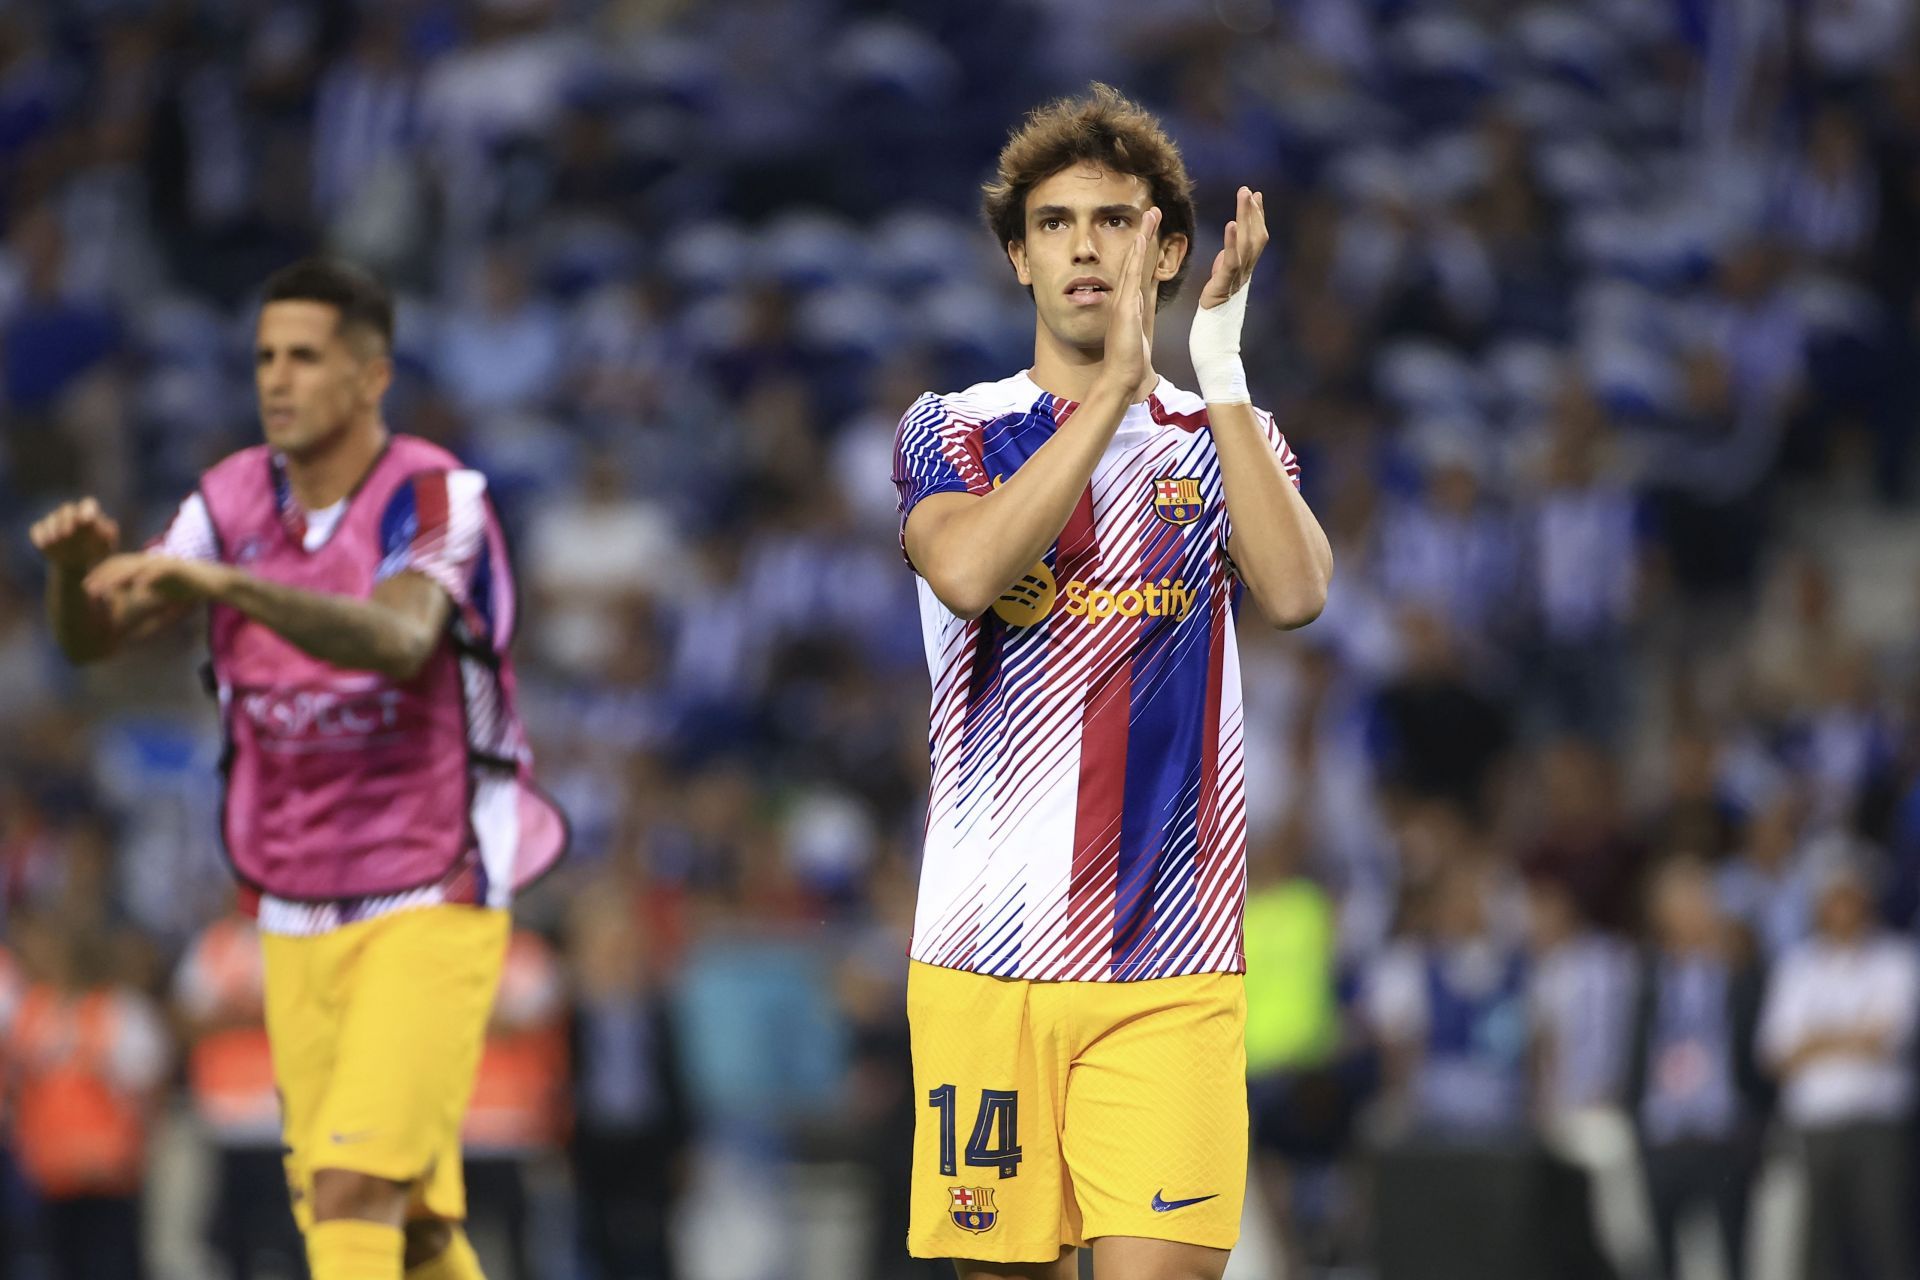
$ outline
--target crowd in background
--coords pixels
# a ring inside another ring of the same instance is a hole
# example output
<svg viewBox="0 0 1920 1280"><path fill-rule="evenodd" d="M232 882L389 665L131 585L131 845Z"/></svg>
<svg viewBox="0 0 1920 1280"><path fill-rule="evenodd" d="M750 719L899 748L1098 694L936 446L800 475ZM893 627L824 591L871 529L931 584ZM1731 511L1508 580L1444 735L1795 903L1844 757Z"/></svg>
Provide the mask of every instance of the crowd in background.
<svg viewBox="0 0 1920 1280"><path fill-rule="evenodd" d="M84 673L63 666L39 617L27 522L65 496L92 493L138 538L157 533L203 466L253 439L249 292L269 270L323 246L379 270L402 298L390 420L483 468L513 537L525 607L516 656L542 775L572 818L572 860L529 897L472 1128L474 1197L538 1276L804 1275L789 1242L823 1168L853 1168L875 1278L916 1275L900 1251L912 1120L902 993L926 770L925 669L891 477L893 424L917 393L1007 375L1030 358L1032 310L976 215L979 181L1024 109L1100 77L1161 112L1196 179L1204 260L1242 182L1265 190L1274 232L1248 311L1248 381L1288 434L1339 566L1326 615L1289 636L1243 626L1252 869L1249 1042L1261 1191L1301 1266L1369 1266L1379 1225L1357 1172L1375 1151L1544 1139L1596 1187L1598 1252L1626 1271L1658 1265L1690 1204L1713 1211L1737 1280L1752 1175L1773 1151L1814 1172L1803 1215L1810 1275L1912 1276L1914 931L1920 904L1920 542L1913 519L1920 305L1920 32L1906 0L902 0L367 0L13 0L0 8L0 550L0 1023L6 1030L4 1226L18 1275L134 1275L152 1126L184 1108L215 1152L209 1241L235 1258L289 1258L254 1028L258 985L216 837L218 745L191 632ZM1190 295L1162 317L1159 367L1178 382Z"/></svg>

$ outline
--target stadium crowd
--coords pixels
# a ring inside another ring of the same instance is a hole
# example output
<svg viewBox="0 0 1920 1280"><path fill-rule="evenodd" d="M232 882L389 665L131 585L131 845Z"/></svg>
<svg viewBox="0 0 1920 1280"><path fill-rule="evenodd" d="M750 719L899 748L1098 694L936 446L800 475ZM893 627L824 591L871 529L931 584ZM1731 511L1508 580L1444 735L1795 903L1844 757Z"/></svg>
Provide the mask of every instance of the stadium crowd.
<svg viewBox="0 0 1920 1280"><path fill-rule="evenodd" d="M1802 1168L1806 1263L1767 1275L1913 1277L1914 1023L1920 1004L1919 528L1913 514L1920 313L1920 33L1906 0L1542 0L902 0L387 0L383 1L13 0L0 10L0 574L0 1059L6 1070L0 1272L88 1279L139 1275L161 1129L199 1134L208 1246L246 1265L290 1266L270 1086L259 1073L257 962L218 851L215 719L197 687L192 635L83 672L62 665L39 617L26 523L58 498L91 492L142 537L158 531L203 466L252 439L249 290L271 269L322 246L378 269L403 295L391 424L447 445L486 472L520 558L523 699L544 777L572 818L573 857L527 900L469 1132L476 1223L506 1276L829 1275L792 1246L837 1170L851 1181L876 1278L914 1275L900 1247L912 1120L902 988L925 779L925 669L891 481L893 424L917 392L1001 376L1027 363L1031 312L975 214L979 178L1022 110L1101 77L1166 113L1212 226L1242 181L1267 190L1276 236L1249 312L1249 381L1289 434L1340 566L1327 614L1298 634L1247 628L1250 1056L1260 1187L1299 1267L1391 1270L1389 1206L1365 1194L1398 1153L1545 1147L1592 1176L1599 1254L1624 1274L1654 1274L1690 1205L1714 1212L1735 1280L1760 1169ZM1159 362L1179 381L1184 313Z"/></svg>

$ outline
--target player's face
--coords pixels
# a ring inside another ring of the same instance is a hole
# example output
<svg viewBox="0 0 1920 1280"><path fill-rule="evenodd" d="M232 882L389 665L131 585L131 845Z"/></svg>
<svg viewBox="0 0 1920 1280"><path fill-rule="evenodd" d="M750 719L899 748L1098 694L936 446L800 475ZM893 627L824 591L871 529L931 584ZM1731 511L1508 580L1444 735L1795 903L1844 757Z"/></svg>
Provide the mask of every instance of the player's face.
<svg viewBox="0 0 1920 1280"><path fill-rule="evenodd" d="M338 309L321 302L294 300L267 303L261 310L256 333L256 386L263 429L267 443L295 458L326 446L356 421L375 413L390 376L390 363L371 340L342 333Z"/></svg>
<svg viewBox="0 0 1920 1280"><path fill-rule="evenodd" d="M1024 241L1007 246L1020 283L1031 287L1040 322L1063 344L1095 352L1103 347L1119 268L1146 212L1152 207L1151 190L1145 179L1078 164L1042 180L1027 194ZM1173 277L1187 248L1185 236L1162 235L1157 244L1156 281Z"/></svg>

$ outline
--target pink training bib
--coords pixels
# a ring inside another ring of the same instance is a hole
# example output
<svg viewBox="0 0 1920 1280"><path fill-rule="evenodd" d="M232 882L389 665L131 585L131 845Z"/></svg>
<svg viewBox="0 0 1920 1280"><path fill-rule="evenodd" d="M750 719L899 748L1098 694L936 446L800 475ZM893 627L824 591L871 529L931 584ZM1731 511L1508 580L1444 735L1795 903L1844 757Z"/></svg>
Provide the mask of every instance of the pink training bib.
<svg viewBox="0 0 1920 1280"><path fill-rule="evenodd" d="M401 683L372 672L341 669L314 657L233 608L215 604L211 611L212 663L227 741L224 833L230 857L242 881L281 898L327 900L386 894L434 883L477 844L485 874L524 885L553 865L565 848L565 827L557 809L534 785L507 652L515 617L512 578L497 517L481 498L481 563L487 609L459 600L448 635L415 678ZM218 539L220 559L257 576L308 591L367 599L374 590L383 552L382 519L396 495L423 473L457 472L461 464L449 453L415 437L396 435L353 495L328 541L309 552L283 513L276 460L264 444L233 454L203 475L200 488ZM448 514L423 509L410 515L419 525Z"/></svg>

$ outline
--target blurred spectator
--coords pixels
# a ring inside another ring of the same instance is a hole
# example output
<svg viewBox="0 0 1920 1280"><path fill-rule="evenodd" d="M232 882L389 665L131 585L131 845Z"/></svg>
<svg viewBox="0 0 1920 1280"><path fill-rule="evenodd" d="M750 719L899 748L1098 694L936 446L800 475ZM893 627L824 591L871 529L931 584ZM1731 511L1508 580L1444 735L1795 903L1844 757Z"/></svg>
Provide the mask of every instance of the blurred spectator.
<svg viewBox="0 0 1920 1280"><path fill-rule="evenodd" d="M1631 949L1619 936L1600 931L1582 910L1581 897L1563 880L1537 874L1527 881L1532 972L1529 996L1535 1051L1535 1094L1542 1136L1551 1151L1588 1173L1597 1236L1618 1275L1638 1275L1648 1266L1641 1247L1648 1235L1641 1211L1643 1192L1632 1125L1623 1105L1637 966Z"/></svg>
<svg viewBox="0 0 1920 1280"><path fill-rule="evenodd" d="M17 1256L16 1240L20 1231L21 1188L12 1135L14 1126L11 1069L7 1036L0 1034L0 1261L9 1261ZM0 1031L11 1027L16 1019L20 1001L26 988L26 980L14 952L0 943Z"/></svg>
<svg viewBox="0 0 1920 1280"><path fill-rule="evenodd" d="M1485 1143L1510 1138L1522 1132L1527 1118L1529 1030L1526 995L1527 967L1525 953L1493 932L1489 899L1494 887L1485 864L1457 863L1443 867L1418 909L1413 935L1381 960L1372 977L1368 999L1369 1020L1384 1046L1387 1099L1413 1135Z"/></svg>
<svg viewBox="0 0 1920 1280"><path fill-rule="evenodd" d="M512 1280L530 1277L528 1172L532 1164L564 1147L568 1078L565 975L554 949L538 934L520 927L511 937L469 1105L460 1132L476 1251L487 1261L488 1272Z"/></svg>
<svg viewBox="0 0 1920 1280"><path fill-rule="evenodd" d="M1689 852L1718 865L1732 853L1741 818L1738 804L1721 777L1721 750L1712 733L1684 725L1676 728L1665 755L1658 759L1659 778L1656 784L1664 794L1646 825L1645 848L1652 859ZM1738 917L1741 913L1732 909L1723 896L1723 907Z"/></svg>
<svg viewBox="0 0 1920 1280"><path fill-rule="evenodd" d="M1756 236L1731 247L1720 262L1718 291L1705 302L1695 320L1717 345L1729 369L1733 405L1736 412L1780 420L1792 410L1805 389L1807 354L1806 319L1791 290L1792 260L1775 241Z"/></svg>
<svg viewBox="0 0 1920 1280"><path fill-rule="evenodd" d="M506 161L535 147L559 115L566 93L588 52L585 32L557 21L559 6L550 0L534 0L524 4L492 4L474 12L470 38L456 42L432 63L422 85L420 106L430 152L442 176L442 199L450 228L466 237L514 214L506 177L516 171Z"/></svg>
<svg viewBox="0 0 1920 1280"><path fill-rule="evenodd" d="M903 1247L909 1219L909 1180L904 1174L911 1165L914 1129L921 1103L913 1087L905 998L907 939L911 929L916 885L904 860L895 859L879 868L873 884L875 920L854 944L839 975L838 991L852 1034L845 1104L853 1160L862 1167L871 1188L875 1212L867 1241L868 1275L874 1280L944 1280L947 1263L909 1257Z"/></svg>
<svg viewBox="0 0 1920 1280"><path fill-rule="evenodd" d="M434 370L438 381L457 406L470 415L499 414L537 405L553 392L561 364L559 315L533 290L527 266L508 246L497 246L485 255L478 277L477 296L452 310L440 323Z"/></svg>
<svg viewBox="0 0 1920 1280"><path fill-rule="evenodd" d="M1731 1280L1747 1275L1747 1220L1768 1098L1753 1052L1763 982L1757 965L1737 956L1715 903L1710 871L1696 859L1681 857L1664 864L1655 877L1649 895L1654 943L1641 973L1628 1071L1627 1098L1637 1123L1662 1270L1668 1280L1675 1280L1682 1218L1698 1206L1710 1207L1717 1227L1724 1265Z"/></svg>
<svg viewBox="0 0 1920 1280"><path fill-rule="evenodd" d="M1858 119L1837 103L1821 107L1808 127L1804 157L1789 168L1781 198L1780 226L1783 234L1799 248L1815 258L1846 261L1862 253L1870 241L1878 202L1875 176L1869 164Z"/></svg>
<svg viewBox="0 0 1920 1280"><path fill-rule="evenodd" d="M1803 11L1805 45L1818 72L1831 86L1857 87L1874 72L1900 56L1913 30L1912 9L1898 0L1812 0Z"/></svg>
<svg viewBox="0 0 1920 1280"><path fill-rule="evenodd" d="M409 149L419 140L421 124L417 75L407 62L403 24L397 19L369 12L350 48L320 78L313 110L311 191L315 215L323 225L355 215L362 201L378 194L378 183L394 181L406 165ZM371 255L383 266L399 265L392 255Z"/></svg>
<svg viewBox="0 0 1920 1280"><path fill-rule="evenodd" d="M41 1203L47 1263L55 1280L138 1280L146 1274L141 1215L148 1138L169 1062L169 1044L159 1012L145 996L114 980L112 940L89 927L47 917L19 927L29 982L5 1029L14 1106L13 1142L24 1178Z"/></svg>
<svg viewBox="0 0 1920 1280"><path fill-rule="evenodd" d="M0 774L0 888L4 888L4 906L9 916L30 908L47 890L59 865L59 838L51 819L25 779L8 774Z"/></svg>
<svg viewBox="0 0 1920 1280"><path fill-rule="evenodd" d="M282 1157L280 1106L265 1026L263 958L253 918L232 910L205 928L190 945L174 976L173 1001L187 1051L188 1079L195 1115L218 1154L217 1190L206 1235L231 1280L252 1280L259 1276L305 1273L305 1252L288 1201Z"/></svg>
<svg viewBox="0 0 1920 1280"><path fill-rule="evenodd" d="M1814 889L1812 869L1800 846L1804 803L1790 792L1783 791L1770 798L1747 820L1737 855L1717 871L1717 893L1720 909L1731 925L1744 932L1747 953L1771 963L1801 941L1811 929L1814 912Z"/></svg>
<svg viewBox="0 0 1920 1280"><path fill-rule="evenodd" d="M630 903L616 881L578 896L569 920L568 945L574 1013L571 1036L574 1129L572 1157L583 1247L593 1280L670 1280L676 1274L669 1245L669 1227L677 1197L686 1180L691 1120L673 1024L663 1006Z"/></svg>
<svg viewBox="0 0 1920 1280"><path fill-rule="evenodd" d="M1302 870L1303 828L1297 816L1250 856L1247 914L1247 1057L1256 1181L1271 1221L1278 1227L1288 1275L1303 1272L1310 1257L1325 1261L1337 1248L1339 1190L1334 1186L1335 1168L1346 1154L1372 1072L1341 998L1333 897Z"/></svg>
<svg viewBox="0 0 1920 1280"><path fill-rule="evenodd" d="M120 350L123 337L117 316L101 299L70 295L63 273L66 257L64 232L52 208L41 207L20 218L12 230L14 253L24 270L23 294L15 305L0 310L0 400L13 417L8 434L6 461L13 485L22 493L39 496L69 491L83 483L90 473L78 451L86 442L64 427L60 415L85 378Z"/></svg>
<svg viewBox="0 0 1920 1280"><path fill-rule="evenodd" d="M38 625L37 602L29 599L21 583L0 566L0 721L25 726L52 709L59 673L45 631Z"/></svg>
<svg viewBox="0 0 1920 1280"><path fill-rule="evenodd" d="M672 596L685 576L673 513L662 504L628 492L615 459L601 455L587 467L585 483L575 502L545 506L532 523L527 536L526 578L530 587L529 620L540 657L559 670L577 675L605 669L627 644L647 642L633 634L636 612L657 599ZM595 548L595 555L582 555L582 548Z"/></svg>
<svg viewBox="0 0 1920 1280"><path fill-rule="evenodd" d="M1408 653L1404 672L1380 692L1377 708L1381 782L1407 799L1441 799L1475 816L1486 816L1494 804L1498 768L1511 741L1513 728L1507 707L1497 698L1476 687L1464 670L1454 638L1442 618L1415 607L1404 612L1400 621Z"/></svg>
<svg viewBox="0 0 1920 1280"><path fill-rule="evenodd" d="M1572 894L1586 916L1597 927L1620 934L1633 930L1645 859L1643 849L1627 827L1614 765L1595 743L1566 738L1543 745L1535 754L1534 795L1540 807L1538 827L1520 854L1520 865L1532 877L1560 881Z"/></svg>
<svg viewBox="0 0 1920 1280"><path fill-rule="evenodd" d="M1822 868L1817 903L1818 933L1786 951L1772 979L1759 1032L1760 1055L1781 1083L1781 1115L1797 1131L1806 1163L1809 1210L1806 1269L1807 1280L1836 1280L1852 1274L1887 1280L1914 1275L1910 1117L1913 1112L1913 1035L1920 1004L1920 958L1912 938L1892 934L1878 926L1865 868L1854 861L1836 861ZM1849 1270L1849 1255L1860 1258L1864 1271Z"/></svg>
<svg viewBox="0 0 1920 1280"><path fill-rule="evenodd" d="M1767 545L1764 537L1767 510L1760 482L1779 449L1779 425L1769 414L1735 401L1731 372L1724 354L1709 345L1694 345L1680 357L1678 403L1668 410L1664 429L1650 441L1650 457L1643 463L1663 558L1658 567L1666 577L1672 603L1698 627L1713 628L1713 636L1694 641L1701 646L1739 643L1724 634L1732 610L1737 618Z"/></svg>
<svg viewBox="0 0 1920 1280"><path fill-rule="evenodd" d="M1628 630L1639 608L1641 544L1639 507L1634 493L1611 473L1607 424L1600 406L1579 384L1568 382L1561 393L1531 507L1532 555L1542 635L1543 706L1551 729L1612 741L1629 712Z"/></svg>
<svg viewBox="0 0 1920 1280"><path fill-rule="evenodd" d="M1396 511L1386 522L1379 551L1383 586L1402 602L1415 603L1445 618L1453 635L1499 643L1509 638L1515 615L1512 586L1519 566L1518 546L1510 522L1487 498L1482 473L1488 466L1485 443L1474 438L1474 427L1458 424L1436 424L1426 429L1420 443L1426 473L1419 500Z"/></svg>

